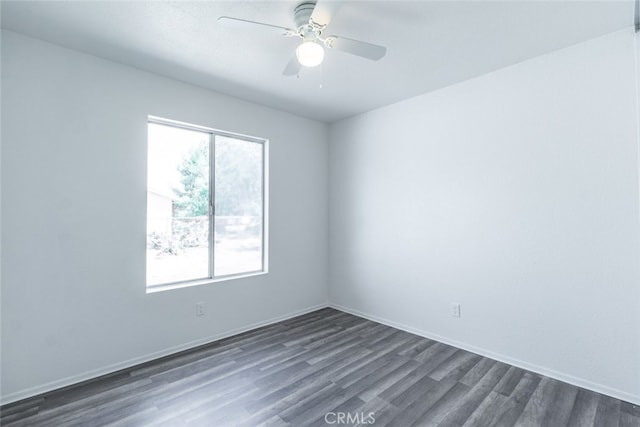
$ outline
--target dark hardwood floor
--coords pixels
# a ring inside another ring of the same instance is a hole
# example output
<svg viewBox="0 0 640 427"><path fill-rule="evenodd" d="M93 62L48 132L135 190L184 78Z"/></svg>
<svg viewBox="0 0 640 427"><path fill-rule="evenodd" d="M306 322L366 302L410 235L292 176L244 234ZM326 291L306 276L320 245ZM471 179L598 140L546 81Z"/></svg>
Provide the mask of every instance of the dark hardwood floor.
<svg viewBox="0 0 640 427"><path fill-rule="evenodd" d="M332 309L324 309L84 383L4 406L0 409L1 425L8 426L281 426L371 425L378 426L615 426L623 427L640 426L640 408L629 403L576 387L437 342L426 339Z"/></svg>

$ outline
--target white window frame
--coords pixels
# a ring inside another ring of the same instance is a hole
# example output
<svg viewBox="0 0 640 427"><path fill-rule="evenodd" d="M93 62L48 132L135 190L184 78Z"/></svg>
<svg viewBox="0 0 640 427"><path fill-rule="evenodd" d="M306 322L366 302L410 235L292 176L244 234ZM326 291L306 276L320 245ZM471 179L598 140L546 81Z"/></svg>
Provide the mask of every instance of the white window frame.
<svg viewBox="0 0 640 427"><path fill-rule="evenodd" d="M148 116L147 125L155 124L205 133L209 135L209 277L205 278L148 285L145 278L145 284L147 293L162 291L206 284L242 278L266 274L268 273L268 235L269 225L268 217L269 207L268 165L269 141L268 139L205 127L154 116ZM215 251L215 136L226 137L262 144L262 266L261 270L217 276L214 275ZM147 261L145 256L145 267Z"/></svg>

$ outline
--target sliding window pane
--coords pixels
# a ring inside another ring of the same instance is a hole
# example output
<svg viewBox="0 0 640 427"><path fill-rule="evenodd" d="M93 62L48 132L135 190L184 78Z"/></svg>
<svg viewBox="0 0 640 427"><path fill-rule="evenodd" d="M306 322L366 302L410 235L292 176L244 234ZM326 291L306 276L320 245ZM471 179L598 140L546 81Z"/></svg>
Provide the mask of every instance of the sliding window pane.
<svg viewBox="0 0 640 427"><path fill-rule="evenodd" d="M210 168L210 134L152 123L148 123L148 179L147 202L147 286L210 278L210 228L209 224L210 186L209 172Z"/></svg>
<svg viewBox="0 0 640 427"><path fill-rule="evenodd" d="M229 137L215 136L215 211L214 276L220 276L261 271L263 270L263 150L264 144Z"/></svg>

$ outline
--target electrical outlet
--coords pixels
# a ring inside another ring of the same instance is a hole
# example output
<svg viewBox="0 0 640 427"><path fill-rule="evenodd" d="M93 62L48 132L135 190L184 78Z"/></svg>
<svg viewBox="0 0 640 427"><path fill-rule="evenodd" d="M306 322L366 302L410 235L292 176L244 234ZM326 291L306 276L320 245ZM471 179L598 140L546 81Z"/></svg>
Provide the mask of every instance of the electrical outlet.
<svg viewBox="0 0 640 427"><path fill-rule="evenodd" d="M460 304L456 303L452 303L451 308L451 316L456 317L460 317Z"/></svg>
<svg viewBox="0 0 640 427"><path fill-rule="evenodd" d="M196 316L203 316L205 313L205 303L203 302L197 302L196 305Z"/></svg>

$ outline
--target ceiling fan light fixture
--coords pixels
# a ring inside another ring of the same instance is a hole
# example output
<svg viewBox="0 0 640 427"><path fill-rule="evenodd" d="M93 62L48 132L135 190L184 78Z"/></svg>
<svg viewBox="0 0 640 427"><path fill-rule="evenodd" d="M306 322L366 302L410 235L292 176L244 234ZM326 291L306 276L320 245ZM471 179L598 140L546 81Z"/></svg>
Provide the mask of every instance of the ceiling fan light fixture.
<svg viewBox="0 0 640 427"><path fill-rule="evenodd" d="M296 56L301 65L308 67L313 67L317 66L322 63L324 56L324 50L322 46L315 42L311 41L305 41L297 47L296 52Z"/></svg>

